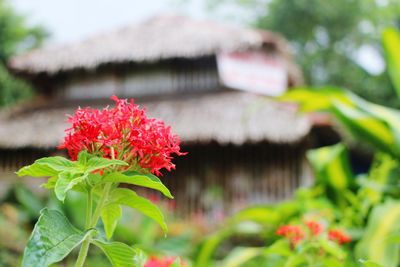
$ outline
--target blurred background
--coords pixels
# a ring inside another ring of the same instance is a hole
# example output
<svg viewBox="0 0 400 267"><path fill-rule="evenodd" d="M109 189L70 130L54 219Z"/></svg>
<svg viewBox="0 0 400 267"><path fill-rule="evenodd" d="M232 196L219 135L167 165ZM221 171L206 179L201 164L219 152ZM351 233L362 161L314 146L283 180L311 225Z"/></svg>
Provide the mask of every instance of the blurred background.
<svg viewBox="0 0 400 267"><path fill-rule="evenodd" d="M78 227L84 225L84 197L73 191L63 206L51 194L40 186L45 180L16 178L15 171L43 156L66 154L56 148L63 138L67 114L72 114L78 106L102 107L111 104L110 95L133 99L152 116L162 119L181 137L183 150L189 154L174 161L176 170L161 177L176 198L168 201L153 192L136 189L162 206L166 213L170 231L167 238L153 221L137 213L127 210L117 229L115 239L141 248L149 255L182 257L185 266L363 266L362 259L388 266L399 266L398 232L400 228L399 150L397 143L400 101L398 96L400 71L400 39L396 33L400 26L400 2L396 0L340 0L332 1L310 0L157 0L149 1L115 0L58 1L44 0L0 0L0 266L18 266L23 250L40 210L46 205L64 211ZM301 246L294 246L289 237L277 234L277 228L288 224L301 225L308 233ZM99 250L90 255L88 266L110 266ZM329 230L343 229L352 239L348 244L337 243ZM326 231L316 239L308 222L317 222ZM73 266L74 255L57 266ZM348 105L345 110L338 101ZM304 114L299 109L313 112Z"/></svg>

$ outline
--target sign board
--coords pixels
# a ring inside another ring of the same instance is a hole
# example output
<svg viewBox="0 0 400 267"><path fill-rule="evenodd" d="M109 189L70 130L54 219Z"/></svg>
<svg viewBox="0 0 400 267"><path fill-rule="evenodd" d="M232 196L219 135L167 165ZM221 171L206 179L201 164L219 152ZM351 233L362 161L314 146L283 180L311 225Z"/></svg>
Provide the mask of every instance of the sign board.
<svg viewBox="0 0 400 267"><path fill-rule="evenodd" d="M283 62L279 58L271 56L261 51L244 51L240 52L223 52L217 55L217 59L219 76L223 84L227 87L240 90L249 91L270 96L280 96L287 90L288 76L286 68Z"/></svg>

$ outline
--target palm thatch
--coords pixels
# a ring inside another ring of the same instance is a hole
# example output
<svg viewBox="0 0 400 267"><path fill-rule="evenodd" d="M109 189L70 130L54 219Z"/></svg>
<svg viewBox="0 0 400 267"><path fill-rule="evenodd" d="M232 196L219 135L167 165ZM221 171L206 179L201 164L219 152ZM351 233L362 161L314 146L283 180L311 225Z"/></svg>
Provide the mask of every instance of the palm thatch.
<svg viewBox="0 0 400 267"><path fill-rule="evenodd" d="M136 101L139 105L146 108L150 116L164 120L167 124L172 126L173 131L179 135L185 144L216 142L220 144L234 144L238 145L266 141L273 143L295 143L301 140L309 133L310 125L308 120L295 114L293 110L287 108L282 104L251 93L236 91L227 91L211 94L205 94L194 97L190 97L144 101ZM64 135L63 131L68 127L66 120L66 114L73 114L75 108L49 108L43 107L32 109L23 108L21 112L4 112L0 118L0 148L22 148L26 147L41 148L53 148L60 143Z"/></svg>
<svg viewBox="0 0 400 267"><path fill-rule="evenodd" d="M95 36L77 43L55 47L35 50L29 53L12 58L9 64L10 68L15 71L29 74L44 73L51 75L76 69L92 70L104 64L138 62L153 62L165 59L178 58L196 58L204 56L214 55L221 51L233 51L255 49L259 49L266 46L285 57L289 56L289 48L284 39L270 32L246 28L207 21L200 21L181 16L157 16L138 24L129 26L113 31ZM288 67L292 72L293 66Z"/></svg>

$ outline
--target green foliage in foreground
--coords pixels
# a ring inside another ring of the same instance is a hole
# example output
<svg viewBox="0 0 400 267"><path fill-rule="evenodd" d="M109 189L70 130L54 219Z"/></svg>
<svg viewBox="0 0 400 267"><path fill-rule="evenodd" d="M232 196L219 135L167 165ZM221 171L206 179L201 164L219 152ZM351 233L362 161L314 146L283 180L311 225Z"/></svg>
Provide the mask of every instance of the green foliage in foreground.
<svg viewBox="0 0 400 267"><path fill-rule="evenodd" d="M292 206L291 213L286 213L283 204L259 208L259 214L266 214L270 220L268 226L258 223L259 215L251 212L252 208L241 212L237 215L240 219L226 226L210 236L203 243L197 258L196 266L217 266L230 267L239 266L248 267L265 265L283 267L317 266L321 267L340 266L395 267L400 264L399 254L400 208L400 189L399 185L400 165L400 111L381 106L367 101L344 89L332 87L317 88L298 88L287 93L281 100L297 102L302 112L329 112L357 139L369 144L376 152L369 174L355 176L351 170L346 145L340 144L311 150L307 154L316 176L315 184L311 188L298 190L296 198L288 203ZM320 258L318 253L314 254L300 245L293 247L288 246L287 240L279 239L273 232L280 224L297 223L311 216L346 229L350 232L353 241L347 250L325 246L319 243L316 248L325 256ZM399 58L400 44L400 33L389 28L384 35L384 41L389 70L394 85L400 93L400 62ZM253 234L262 240L264 246L251 246L244 244L230 250L222 256L218 254L218 246L238 235L243 236L240 225L249 225L253 225ZM253 215L247 217L240 214L248 214ZM280 216L275 214L285 214L289 216Z"/></svg>
<svg viewBox="0 0 400 267"><path fill-rule="evenodd" d="M400 229L400 203L398 199L400 192L398 185L398 174L400 174L400 163L390 155L380 152L375 158L369 173L365 175L354 176L349 169L347 149L343 144L310 150L308 155L317 178L314 186L308 189L299 189L295 199L285 203L276 205L253 207L242 211L234 216L220 229L205 239L197 256L195 266L221 266L225 267L242 266L254 266L266 264L279 267L290 266L359 266L360 260L364 260L364 266L376 266L372 264L396 267L400 262L398 257L399 247L393 239ZM317 254L313 257L312 250L308 251L304 244L294 249L290 247L288 242L279 238L275 233L276 229L281 225L291 223L299 223L307 218L312 218L322 221L327 225L347 229L351 235L353 242L346 248L335 247L335 244L311 242L310 246L321 249L327 253L322 259ZM245 239L240 246L234 247L221 257L219 250L223 245L239 238ZM246 240L250 237L264 243L264 246L246 246Z"/></svg>
<svg viewBox="0 0 400 267"><path fill-rule="evenodd" d="M124 161L93 156L84 151L79 154L77 162L58 156L38 159L31 165L24 167L17 172L17 176L50 177L44 187L54 190L56 197L63 202L70 191L76 191L85 193L87 197L87 203L85 227L82 231L74 227L63 214L57 211L45 209L41 211L41 216L36 224L24 253L22 267L48 266L62 260L76 247L82 244L76 266L83 266L90 244L94 245L101 249L114 267L130 266L134 267L143 265L141 261L141 251L119 242L110 242L122 213L121 206L126 206L137 210L157 222L166 233L167 229L163 215L157 206L150 201L137 195L132 189L117 188L120 183L132 184L157 190L172 199L171 193L155 175L118 171L118 167L128 165ZM96 228L100 217L102 220L105 237L99 233L103 231Z"/></svg>
<svg viewBox="0 0 400 267"><path fill-rule="evenodd" d="M58 262L65 258L75 247L82 243L86 236L91 234L93 230L89 230L85 232L79 230L72 226L66 217L58 211L45 209L43 210L25 250L22 266L48 266L53 263Z"/></svg>

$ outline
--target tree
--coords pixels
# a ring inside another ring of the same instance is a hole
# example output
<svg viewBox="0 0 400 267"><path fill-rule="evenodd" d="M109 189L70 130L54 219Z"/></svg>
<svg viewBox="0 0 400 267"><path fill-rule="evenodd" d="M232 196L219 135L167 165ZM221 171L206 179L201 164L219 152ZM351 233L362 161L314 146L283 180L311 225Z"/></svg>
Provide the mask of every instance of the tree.
<svg viewBox="0 0 400 267"><path fill-rule="evenodd" d="M4 106L12 104L31 95L32 93L30 86L21 80L15 77L7 70L6 65L11 56L28 50L40 46L47 35L46 31L41 27L37 26L29 27L25 17L19 14L13 9L7 0L0 0L0 80L0 106Z"/></svg>
<svg viewBox="0 0 400 267"><path fill-rule="evenodd" d="M314 86L330 84L348 88L367 99L382 104L400 107L400 101L394 96L394 92L386 72L378 74L371 74L358 64L355 58L361 47L371 47L382 54L380 40L382 29L388 26L400 25L400 2L396 0L338 0L332 1L306 0L225 0L225 3L235 4L252 11L254 18L252 22L255 26L280 33L290 41L294 50L297 62L301 66L307 83ZM224 6L219 2L219 7Z"/></svg>

